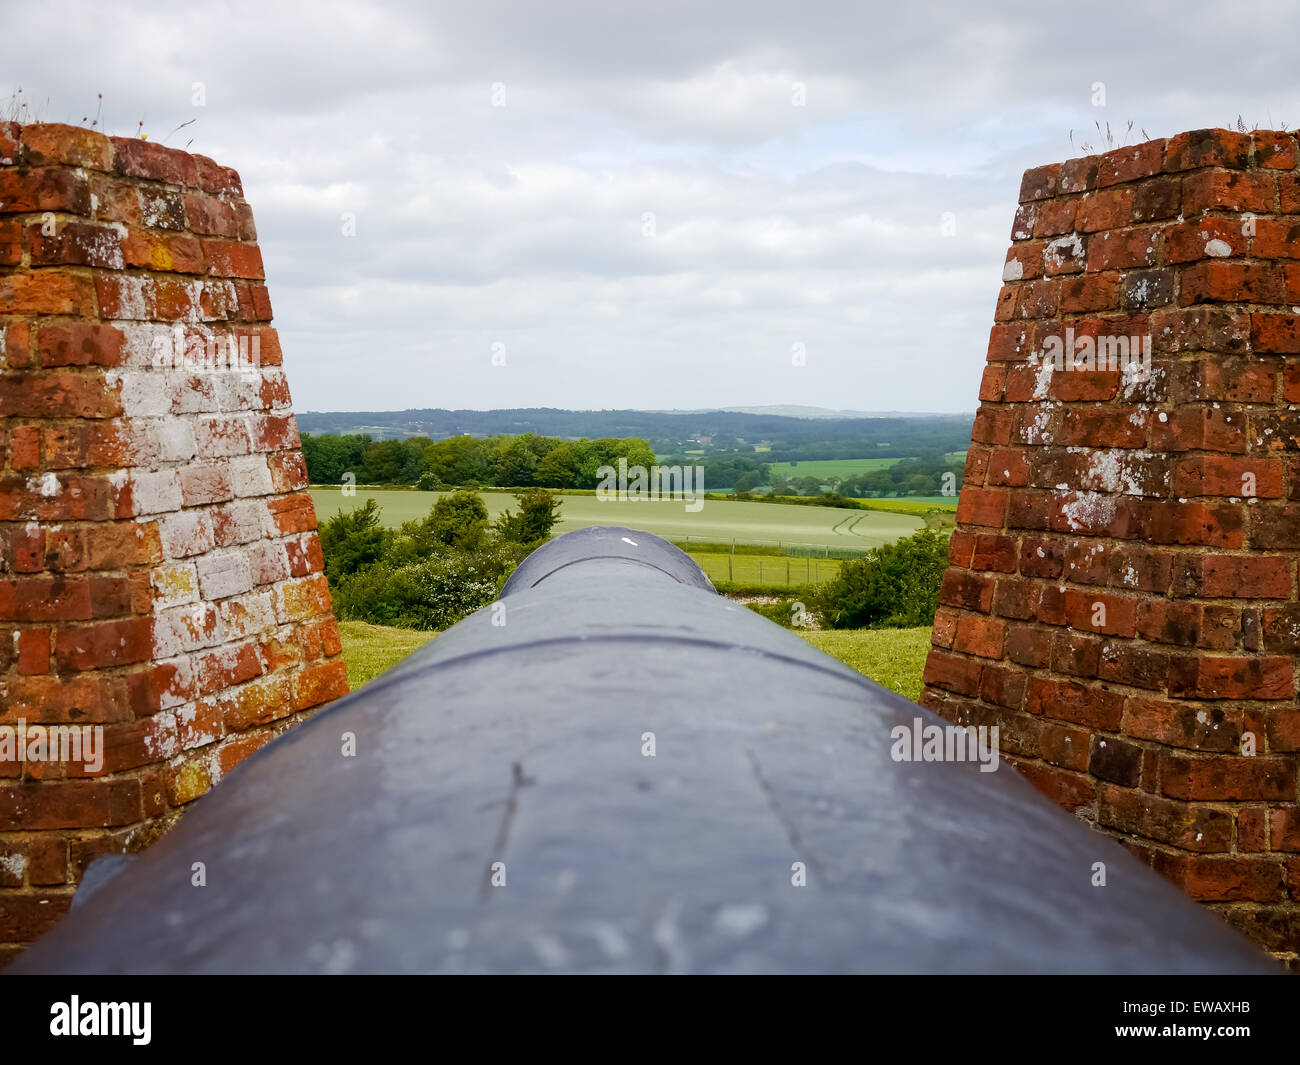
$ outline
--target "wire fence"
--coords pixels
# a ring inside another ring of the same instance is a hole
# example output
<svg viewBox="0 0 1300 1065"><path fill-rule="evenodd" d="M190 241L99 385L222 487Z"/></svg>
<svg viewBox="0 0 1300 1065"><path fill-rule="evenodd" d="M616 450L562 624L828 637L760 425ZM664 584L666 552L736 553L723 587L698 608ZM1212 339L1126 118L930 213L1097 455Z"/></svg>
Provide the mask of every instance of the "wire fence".
<svg viewBox="0 0 1300 1065"><path fill-rule="evenodd" d="M718 553L784 556L796 558L847 559L860 558L870 548L835 547L825 544L774 540L735 538L720 539L715 537L687 536L673 541L685 550Z"/></svg>
<svg viewBox="0 0 1300 1065"><path fill-rule="evenodd" d="M833 578L838 572L841 560L786 556L758 556L739 554L697 554L692 556L714 583L726 583L748 587L797 588L820 584Z"/></svg>

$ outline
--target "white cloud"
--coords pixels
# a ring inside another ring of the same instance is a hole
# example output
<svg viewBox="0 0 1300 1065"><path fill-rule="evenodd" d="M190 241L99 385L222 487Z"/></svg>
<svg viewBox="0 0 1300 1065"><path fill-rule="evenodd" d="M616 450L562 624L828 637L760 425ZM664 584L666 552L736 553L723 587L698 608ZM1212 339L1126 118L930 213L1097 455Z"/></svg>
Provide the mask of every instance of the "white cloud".
<svg viewBox="0 0 1300 1065"><path fill-rule="evenodd" d="M132 133L141 117L155 139L197 116L169 140L239 168L254 210L298 409L525 406L674 407L790 402L833 407L972 410L1022 169L1067 156L1108 121L1120 135L1130 118L1153 136L1228 122L1300 122L1300 93L1289 73L1298 15L1289 3L1239 4L1226 31L1219 4L1093 4L1086 9L1003 2L994 12L920 2L898 5L740 0L608 4L602 0L344 3L136 3L106 19L101 4L59 0L6 14L6 72L54 120L80 120L102 91L110 133ZM1107 108L1090 106L1093 82L1107 82ZM793 342L807 345L808 367L789 366ZM507 366L491 367L491 344L507 345ZM191 106L192 83L205 83L207 107ZM356 215L357 237L342 237L342 213ZM956 235L940 235L943 212L956 216ZM493 84L504 83L507 107L492 107Z"/></svg>

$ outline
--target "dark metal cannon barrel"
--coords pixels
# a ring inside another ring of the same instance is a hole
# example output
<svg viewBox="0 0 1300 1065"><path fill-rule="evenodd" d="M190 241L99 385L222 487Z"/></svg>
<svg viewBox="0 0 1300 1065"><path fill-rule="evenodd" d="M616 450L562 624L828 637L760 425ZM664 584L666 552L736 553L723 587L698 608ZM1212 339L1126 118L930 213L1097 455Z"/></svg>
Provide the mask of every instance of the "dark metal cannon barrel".
<svg viewBox="0 0 1300 1065"><path fill-rule="evenodd" d="M604 527L569 533L535 551L509 580L500 601L459 623L400 665L256 754L188 812L176 829L138 857L93 865L70 915L13 966L19 972L1246 972L1272 969L1266 956L1122 850L1042 797L1007 765L986 773L977 762L895 761L895 728L945 723L809 646L790 632L719 596L686 554L646 532Z"/></svg>

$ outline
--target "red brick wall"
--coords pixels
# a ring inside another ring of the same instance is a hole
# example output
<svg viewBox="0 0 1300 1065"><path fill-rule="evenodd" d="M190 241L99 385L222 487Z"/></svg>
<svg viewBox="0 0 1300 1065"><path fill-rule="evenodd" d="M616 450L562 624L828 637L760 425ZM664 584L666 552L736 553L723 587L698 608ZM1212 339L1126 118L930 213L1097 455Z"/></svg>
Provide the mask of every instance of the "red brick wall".
<svg viewBox="0 0 1300 1065"><path fill-rule="evenodd" d="M1299 602L1300 511L1300 175L1294 134L1210 130L1029 170L1024 177L993 328L921 702L952 721L1001 725L1002 751L1042 792L1096 826L1273 952L1295 961L1300 950L1300 808L1297 804ZM1045 367L1042 355L1067 326L1080 336L1150 336L1151 373Z"/></svg>
<svg viewBox="0 0 1300 1065"><path fill-rule="evenodd" d="M143 847L244 757L347 688L301 452L253 224L237 173L204 157L66 126L0 124L0 726L69 724L103 726L104 761L97 774L79 762L0 759L0 964L59 919L87 863L101 854ZM231 337L243 344L244 364L208 362L210 340L225 354Z"/></svg>

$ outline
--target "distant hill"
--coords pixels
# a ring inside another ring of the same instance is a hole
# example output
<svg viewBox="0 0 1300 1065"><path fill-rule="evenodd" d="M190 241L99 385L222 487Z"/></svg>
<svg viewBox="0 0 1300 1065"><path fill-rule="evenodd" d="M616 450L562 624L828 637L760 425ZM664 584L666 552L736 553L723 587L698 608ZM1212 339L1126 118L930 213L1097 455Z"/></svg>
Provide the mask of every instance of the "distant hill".
<svg viewBox="0 0 1300 1065"><path fill-rule="evenodd" d="M837 419L954 417L951 412L860 411L852 410L835 410L812 406L790 405L770 405L766 406L728 407L721 409L726 412L772 415L804 419Z"/></svg>
<svg viewBox="0 0 1300 1065"><path fill-rule="evenodd" d="M969 445L974 414L909 414L859 415L853 412L832 412L800 418L757 408L751 410L653 411L623 410L577 411L548 408L481 410L414 409L402 411L306 412L297 415L300 431L315 434L365 433L379 440L418 435L438 439L465 434L480 436L529 433L569 439L637 436L648 441L659 455L700 450L761 455L766 462L863 457L909 457L963 450ZM813 410L822 408L775 407L771 411Z"/></svg>

